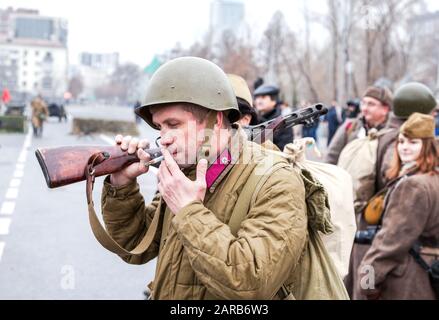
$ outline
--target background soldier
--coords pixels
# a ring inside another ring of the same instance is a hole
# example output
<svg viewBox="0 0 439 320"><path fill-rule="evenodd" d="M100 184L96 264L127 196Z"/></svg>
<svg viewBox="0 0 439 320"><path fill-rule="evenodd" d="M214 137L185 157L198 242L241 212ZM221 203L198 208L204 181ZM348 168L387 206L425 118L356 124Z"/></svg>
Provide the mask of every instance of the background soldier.
<svg viewBox="0 0 439 320"><path fill-rule="evenodd" d="M439 152L434 137L434 117L414 112L400 128L398 138L393 149L393 160L387 175L388 179L401 179L397 182L392 184L387 192L388 199L383 213L382 227L377 233L358 270L360 278L368 267L373 267L375 278L375 288L362 287L357 283L359 291L369 299L426 299L433 300L437 298L430 283L429 274L414 258L412 250L416 251L429 267L439 256Z"/></svg>
<svg viewBox="0 0 439 320"><path fill-rule="evenodd" d="M32 120L31 118L33 129L33 133L35 137L40 137L42 136L43 128L44 121L49 117L49 112L48 108L41 95L39 95L31 102L32 116Z"/></svg>
<svg viewBox="0 0 439 320"><path fill-rule="evenodd" d="M376 171L375 194L385 187L387 181L386 174L392 160L394 149L394 145L398 136L400 127L407 119L412 114L416 112L423 114L430 114L436 106L436 102L430 89L421 83L409 83L402 86L395 92L395 96L393 102L393 112L389 114L389 119L385 127L388 131L379 137L377 152ZM345 279L348 290L352 290L351 297L354 299L363 299L364 295L360 292L358 273L359 266L363 258L370 246L366 244L354 244L351 259L351 267L349 276ZM361 213L358 220L358 230L366 230L368 225Z"/></svg>
<svg viewBox="0 0 439 320"><path fill-rule="evenodd" d="M328 148L325 158L325 162L332 164L337 164L341 152L348 143L355 139L366 136L369 129L374 128L378 130L382 129L385 125L388 118L388 115L392 107L392 94L387 88L375 87L369 87L364 94L361 103L361 115L356 119L347 121L341 126L337 130Z"/></svg>
<svg viewBox="0 0 439 320"><path fill-rule="evenodd" d="M253 106L253 101L251 93L246 81L241 77L237 75L231 74L227 74L230 81L236 96L241 117L238 122L243 127L251 125L255 125L259 123L257 114L255 109Z"/></svg>
<svg viewBox="0 0 439 320"><path fill-rule="evenodd" d="M377 175L376 190L377 192L385 186L386 182L385 174L391 162L393 148L398 135L399 129L404 122L414 113L417 112L423 114L430 114L433 112L437 105L436 101L432 92L428 87L421 83L413 82L402 86L395 92L393 113L390 114L388 123L386 125L385 129L394 129L380 137L378 145L377 164Z"/></svg>

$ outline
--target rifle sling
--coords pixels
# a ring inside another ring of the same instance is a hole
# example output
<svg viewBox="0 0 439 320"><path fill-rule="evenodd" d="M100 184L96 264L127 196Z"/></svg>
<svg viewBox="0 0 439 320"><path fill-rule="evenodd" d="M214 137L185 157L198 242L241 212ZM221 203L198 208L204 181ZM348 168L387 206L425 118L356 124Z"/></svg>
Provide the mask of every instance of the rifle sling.
<svg viewBox="0 0 439 320"><path fill-rule="evenodd" d="M106 159L100 153L90 157L88 165L87 164L85 172L86 178L86 191L90 225L93 233L98 242L105 248L110 251L121 256L127 257L130 256L138 256L147 251L154 239L159 223L159 212L156 212L150 225L145 235L138 245L133 250L129 251L120 246L109 234L99 220L95 211L92 195L95 178L95 168Z"/></svg>

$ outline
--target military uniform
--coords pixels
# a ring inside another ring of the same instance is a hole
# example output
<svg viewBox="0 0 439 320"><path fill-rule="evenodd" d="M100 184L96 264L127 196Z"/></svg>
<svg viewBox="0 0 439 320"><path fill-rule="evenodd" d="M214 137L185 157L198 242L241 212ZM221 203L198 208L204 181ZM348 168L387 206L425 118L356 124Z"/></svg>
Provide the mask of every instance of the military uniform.
<svg viewBox="0 0 439 320"><path fill-rule="evenodd" d="M31 102L32 116L31 120L33 127L34 131L34 135L41 135L41 134L43 123L49 116L49 111L47 106L45 102L39 97L37 97Z"/></svg>
<svg viewBox="0 0 439 320"><path fill-rule="evenodd" d="M102 208L104 222L109 233L118 244L129 251L139 244L152 225L155 217L159 217L158 227L151 245L140 254L121 253L120 257L130 264L142 264L158 256L154 282L151 286L153 299L282 299L294 297L298 299L315 299L346 298L346 291L335 282L323 285L329 267L320 262L315 244L320 238L309 231L304 181L298 171L290 166L287 160L259 145L241 138L243 134L239 131L232 134L232 138L217 158L212 161L206 173L207 190L203 201L193 201L174 214L170 211L159 192L150 204L146 204L135 181L123 186L112 186L107 176L102 191ZM204 59L186 57L173 60L163 66L155 73L148 86L145 104L135 112L156 129L149 107L165 103L175 103L190 102L212 110L226 112L231 123L239 117L234 92L224 73L218 67ZM229 223L235 208L239 208L240 196L253 185L254 177L266 173L258 171L260 165L276 166L276 170L264 175L265 179L253 191L252 200L235 235ZM196 177L195 166L183 169L185 176L192 180ZM212 125L208 119L206 128ZM200 83L205 83L204 88L199 87Z"/></svg>
<svg viewBox="0 0 439 320"><path fill-rule="evenodd" d="M175 215L168 212L165 204L159 194L150 205L145 205L137 183L115 188L110 185L107 179L103 189L102 205L105 223L108 230L118 243L127 249L131 249L141 240L155 213L164 216L152 247L140 257L123 258L129 263L138 264L144 263L158 256L156 272L152 293L153 299L203 299L207 291L215 297L222 299L271 299L275 297L281 285L293 276L307 241L307 222L304 186L300 176L287 168L280 169L268 179L256 197L256 205L251 208L236 237L231 232L227 224L240 193L252 172L257 161L265 161L267 155L256 151L263 149L251 142L244 142L239 161L229 165L229 172L216 181L217 186L207 192L204 203L196 201L188 205ZM241 163L243 158L252 159L253 165ZM184 172L190 178L194 178L194 169Z"/></svg>
<svg viewBox="0 0 439 320"><path fill-rule="evenodd" d="M374 267L375 286L381 293L380 299L436 299L435 294L430 284L428 273L418 264L409 252L413 245L418 242L421 246L421 256L430 266L433 261L439 259L439 199L436 194L439 187L439 170L435 174L418 172L401 179L390 194L388 203L384 215L382 227L374 239L372 245L365 255L360 267L358 273L366 266ZM423 139L427 138L434 139L434 123L432 117L416 113L402 126L400 131L407 137ZM369 294L370 290L361 287L357 284L359 293L365 295Z"/></svg>
<svg viewBox="0 0 439 320"><path fill-rule="evenodd" d="M395 93L393 105L394 111L390 115L385 128L389 130L380 137L378 143L376 169L377 174L375 184L377 192L384 188L387 182L386 173L390 166L393 156L396 142L400 128L407 119L412 113L417 112L429 114L435 107L436 103L430 90L425 86L419 83L410 83L400 87ZM351 298L356 300L365 298L361 292L359 286L358 269L362 260L370 248L370 245L364 244L354 244L351 259L350 275L346 279L346 285L351 295ZM358 219L358 230L364 230L369 226L360 212L357 221Z"/></svg>

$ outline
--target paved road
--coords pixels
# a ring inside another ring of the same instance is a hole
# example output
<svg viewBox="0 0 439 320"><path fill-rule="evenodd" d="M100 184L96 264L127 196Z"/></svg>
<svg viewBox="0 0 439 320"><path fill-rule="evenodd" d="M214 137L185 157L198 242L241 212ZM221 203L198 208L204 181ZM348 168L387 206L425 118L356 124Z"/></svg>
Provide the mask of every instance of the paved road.
<svg viewBox="0 0 439 320"><path fill-rule="evenodd" d="M143 266L135 266L127 264L118 257L102 248L94 238L88 224L84 182L56 189L48 189L34 154L35 149L39 147L66 145L106 145L112 137L93 136L79 139L69 134L71 123L58 123L54 117L46 126L43 138L34 138L30 135L16 134L0 134L0 299L143 299L142 289L152 279L155 267L155 260ZM155 177L153 173L149 173L139 179L142 190L148 200L155 189ZM94 199L99 199L103 178L99 178L95 188ZM142 136L154 137L156 133L147 129L145 124L141 126Z"/></svg>

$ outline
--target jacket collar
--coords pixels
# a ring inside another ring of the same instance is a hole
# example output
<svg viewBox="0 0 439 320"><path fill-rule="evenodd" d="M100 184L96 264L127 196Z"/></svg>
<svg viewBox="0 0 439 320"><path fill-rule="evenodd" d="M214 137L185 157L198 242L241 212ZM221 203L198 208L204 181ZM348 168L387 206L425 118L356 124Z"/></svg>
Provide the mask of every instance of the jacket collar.
<svg viewBox="0 0 439 320"><path fill-rule="evenodd" d="M239 126L232 125L234 131L228 145L220 154L215 161L211 164L207 170L206 175L206 179L207 187L210 193L213 193L218 185L221 183L229 171L231 170L238 160L240 156L244 142L247 138L245 134Z"/></svg>

